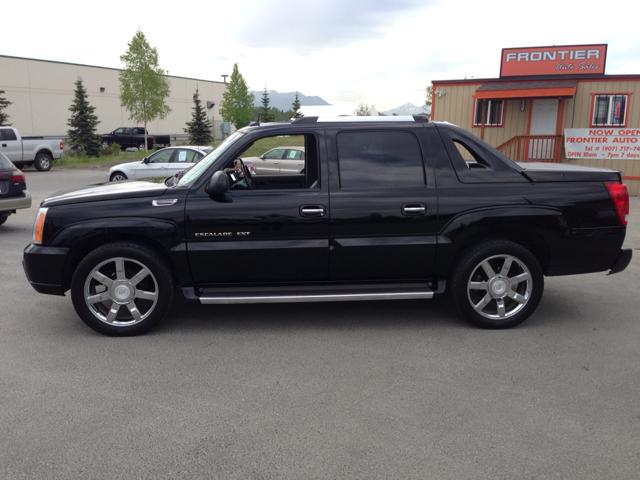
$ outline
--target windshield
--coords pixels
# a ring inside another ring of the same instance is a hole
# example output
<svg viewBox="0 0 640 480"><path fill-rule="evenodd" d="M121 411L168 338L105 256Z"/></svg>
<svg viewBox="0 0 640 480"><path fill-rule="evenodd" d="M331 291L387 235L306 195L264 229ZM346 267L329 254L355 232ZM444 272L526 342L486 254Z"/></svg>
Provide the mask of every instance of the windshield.
<svg viewBox="0 0 640 480"><path fill-rule="evenodd" d="M202 173L208 169L210 165L214 162L239 139L245 134L236 131L234 134L229 137L214 150L207 155L183 175L180 179L178 183L179 186L185 185L190 183L199 177Z"/></svg>

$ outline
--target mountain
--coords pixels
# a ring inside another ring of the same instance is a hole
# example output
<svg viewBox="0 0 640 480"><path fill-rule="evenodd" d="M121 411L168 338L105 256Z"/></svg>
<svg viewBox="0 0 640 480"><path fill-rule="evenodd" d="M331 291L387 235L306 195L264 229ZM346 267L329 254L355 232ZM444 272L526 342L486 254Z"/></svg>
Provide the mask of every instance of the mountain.
<svg viewBox="0 0 640 480"><path fill-rule="evenodd" d="M394 115L392 114L401 115L411 115L423 113L430 113L432 107L428 106L417 106L411 103L407 103L403 105L387 111L381 112L386 115Z"/></svg>
<svg viewBox="0 0 640 480"><path fill-rule="evenodd" d="M281 93L274 90L268 90L269 98L269 106L284 111L292 110L292 104L294 101L296 92L291 92ZM330 104L318 96L307 96L299 92L298 93L298 97L301 105L330 105ZM249 93L253 93L255 98L254 103L256 107L262 107L262 101L263 91L251 91L250 89Z"/></svg>

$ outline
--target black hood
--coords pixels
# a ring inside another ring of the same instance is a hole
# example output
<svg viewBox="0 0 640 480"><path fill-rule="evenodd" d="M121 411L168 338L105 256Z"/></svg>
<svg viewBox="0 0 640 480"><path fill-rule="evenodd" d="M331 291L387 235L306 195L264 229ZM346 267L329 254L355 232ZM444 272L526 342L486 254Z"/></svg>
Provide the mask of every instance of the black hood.
<svg viewBox="0 0 640 480"><path fill-rule="evenodd" d="M60 205L81 203L131 198L152 197L160 197L166 192L167 188L164 182L164 178L154 178L137 181L110 182L66 190L59 191L49 196L42 202L41 206L46 207Z"/></svg>

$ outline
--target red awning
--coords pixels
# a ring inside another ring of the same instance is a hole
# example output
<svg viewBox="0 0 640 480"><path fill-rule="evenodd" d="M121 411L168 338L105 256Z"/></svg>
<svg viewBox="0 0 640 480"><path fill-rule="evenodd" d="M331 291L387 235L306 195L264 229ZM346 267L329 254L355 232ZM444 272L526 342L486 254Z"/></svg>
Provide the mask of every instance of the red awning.
<svg viewBox="0 0 640 480"><path fill-rule="evenodd" d="M480 99L498 99L521 98L558 97L573 97L577 88L577 81L525 81L521 82L498 82L485 84L476 90L473 98Z"/></svg>

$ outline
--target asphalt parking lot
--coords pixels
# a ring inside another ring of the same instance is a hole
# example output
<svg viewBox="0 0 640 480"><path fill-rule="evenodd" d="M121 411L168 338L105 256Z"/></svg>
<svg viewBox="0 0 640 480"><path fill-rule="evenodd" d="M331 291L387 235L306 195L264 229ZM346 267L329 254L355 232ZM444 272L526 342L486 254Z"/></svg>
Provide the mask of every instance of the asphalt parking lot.
<svg viewBox="0 0 640 480"><path fill-rule="evenodd" d="M29 286L21 267L22 250L29 242L37 205L47 195L64 188L102 182L106 172L99 170L65 170L54 167L50 172L25 171L34 202L31 209L11 216L0 230L0 478L182 478L301 479L374 478L397 479L638 479L640 467L640 198L632 198L626 246L635 248L632 264L623 273L547 278L545 294L537 312L520 327L505 331L485 331L468 326L446 300L264 305L199 306L177 301L167 318L147 336L109 339L86 327L75 314L70 298L39 295Z"/></svg>

